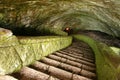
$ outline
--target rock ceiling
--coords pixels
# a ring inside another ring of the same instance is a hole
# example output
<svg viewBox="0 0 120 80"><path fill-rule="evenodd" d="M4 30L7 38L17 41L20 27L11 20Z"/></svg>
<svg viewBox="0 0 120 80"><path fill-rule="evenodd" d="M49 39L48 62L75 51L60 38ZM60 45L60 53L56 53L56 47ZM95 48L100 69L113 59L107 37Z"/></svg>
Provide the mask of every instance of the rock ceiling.
<svg viewBox="0 0 120 80"><path fill-rule="evenodd" d="M48 27L52 28L56 28L62 30L66 27L69 27L75 30L96 30L107 33L114 36L120 37L120 0L1 0L0 3L0 26L3 27L14 30L14 29L22 27L27 28L33 28L39 30L40 30L43 28L48 28Z"/></svg>

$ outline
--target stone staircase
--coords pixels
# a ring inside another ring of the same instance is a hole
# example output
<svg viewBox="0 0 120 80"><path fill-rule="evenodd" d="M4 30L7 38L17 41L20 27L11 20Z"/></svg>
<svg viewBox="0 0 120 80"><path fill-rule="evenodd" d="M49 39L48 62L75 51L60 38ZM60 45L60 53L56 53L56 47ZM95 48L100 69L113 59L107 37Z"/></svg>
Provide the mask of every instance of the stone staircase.
<svg viewBox="0 0 120 80"><path fill-rule="evenodd" d="M28 67L26 67L22 68L20 72L9 75L12 76L19 80L97 80L96 71L95 61L93 52L90 47L86 44L82 42L75 41L70 47L67 47L67 48L53 53L44 58L39 61L37 61L33 64Z"/></svg>

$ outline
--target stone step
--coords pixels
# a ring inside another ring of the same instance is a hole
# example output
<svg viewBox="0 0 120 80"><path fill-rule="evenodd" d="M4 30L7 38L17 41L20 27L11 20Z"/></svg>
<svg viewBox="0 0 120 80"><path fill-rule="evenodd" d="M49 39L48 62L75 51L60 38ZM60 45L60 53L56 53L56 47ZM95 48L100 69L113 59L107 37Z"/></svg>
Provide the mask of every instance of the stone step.
<svg viewBox="0 0 120 80"><path fill-rule="evenodd" d="M70 47L64 50L66 50L74 51L74 52L78 53L82 54L80 53L88 55L92 57L94 56L93 52L91 51L89 50L91 49L87 50L83 48L79 49Z"/></svg>
<svg viewBox="0 0 120 80"><path fill-rule="evenodd" d="M84 70L84 69L73 66L72 66L68 64L67 64L57 61L47 58L43 58L45 59L40 60L46 64L53 66L58 67L67 71L69 71L76 74L80 74L82 76L89 77L87 78L92 78L92 79L96 77L95 73L89 72L91 71Z"/></svg>
<svg viewBox="0 0 120 80"><path fill-rule="evenodd" d="M10 77L14 78L15 76L16 80L97 80L96 72L96 68L95 64L94 55L90 47L82 42L78 43L80 42L73 42L73 44L67 48L53 53L48 55L48 56L45 57L38 61L34 61L36 62L34 63L28 67L23 67L20 71L16 73L10 74ZM84 48L86 47L88 49L82 49ZM83 46L81 49L81 45L83 45ZM10 80L9 78L8 80Z"/></svg>
<svg viewBox="0 0 120 80"><path fill-rule="evenodd" d="M94 67L95 67L95 64L82 60L74 58L70 56L57 52L54 53L54 54L61 57L66 58L70 60L74 60L73 61L81 63L87 65Z"/></svg>
<svg viewBox="0 0 120 80"><path fill-rule="evenodd" d="M77 59L79 59L92 63L95 61L87 58L83 58L85 57L81 54L77 54L73 52L71 52L59 51L61 53L68 55Z"/></svg>
<svg viewBox="0 0 120 80"><path fill-rule="evenodd" d="M81 68L81 67L86 70L93 72L95 72L96 68L95 70L95 67L88 66L74 61L61 57L54 55L49 55L48 57L55 60L68 64L69 64L73 66L77 66L75 67Z"/></svg>
<svg viewBox="0 0 120 80"><path fill-rule="evenodd" d="M78 80L75 78L79 78L79 80L92 80L86 77L81 76L73 73L71 73L62 69L57 68L53 66L51 66L47 64L39 62L35 62L35 64L33 64L33 67L38 70L40 71L49 73L49 75L54 76L62 80Z"/></svg>
<svg viewBox="0 0 120 80"><path fill-rule="evenodd" d="M44 73L36 70L32 68L26 67L24 67L24 69L23 67L19 73L15 73L17 74L16 78L18 78L20 80L61 80L50 75ZM14 74L14 76L15 76L15 75Z"/></svg>

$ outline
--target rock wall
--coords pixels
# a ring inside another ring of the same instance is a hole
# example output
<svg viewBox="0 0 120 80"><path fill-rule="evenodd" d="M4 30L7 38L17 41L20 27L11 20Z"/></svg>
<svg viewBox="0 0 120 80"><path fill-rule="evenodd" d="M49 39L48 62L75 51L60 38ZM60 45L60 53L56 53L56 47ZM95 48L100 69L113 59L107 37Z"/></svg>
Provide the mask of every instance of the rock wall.
<svg viewBox="0 0 120 80"><path fill-rule="evenodd" d="M8 74L18 71L24 66L31 64L36 60L39 60L45 56L46 56L51 53L60 49L62 49L68 46L72 43L72 37L68 36L67 37L59 36L43 36L29 37L31 36L27 37L23 37L9 36L11 37L6 37L8 38L3 40L5 41L1 41L0 39L0 60L1 58L0 63L0 75Z"/></svg>
<svg viewBox="0 0 120 80"><path fill-rule="evenodd" d="M108 47L107 45L100 42L96 41L89 37L82 35L74 35L74 39L75 38L81 41L85 42L91 47L94 52L95 56L96 70L97 75L98 79L99 80L119 80L120 78L120 55L112 50L109 45Z"/></svg>
<svg viewBox="0 0 120 80"><path fill-rule="evenodd" d="M40 35L43 29L50 28L50 29L53 28L57 29L64 30L65 27L69 27L73 29L74 31L81 30L96 30L107 33L114 36L120 37L120 1L118 0L31 0L33 1L29 0L1 0L0 3L0 27L4 27L13 30L14 33L19 34L21 33L19 32L24 32L24 34L29 34L31 31L31 34L38 34L35 32L39 32ZM44 31L44 35L46 33L48 33Z"/></svg>

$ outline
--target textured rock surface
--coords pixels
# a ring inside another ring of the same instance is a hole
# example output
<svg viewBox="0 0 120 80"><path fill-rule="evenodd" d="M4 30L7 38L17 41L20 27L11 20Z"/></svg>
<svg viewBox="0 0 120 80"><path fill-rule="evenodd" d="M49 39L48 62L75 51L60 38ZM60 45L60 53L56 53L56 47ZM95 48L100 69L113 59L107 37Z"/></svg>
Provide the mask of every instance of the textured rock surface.
<svg viewBox="0 0 120 80"><path fill-rule="evenodd" d="M64 48L68 46L72 43L72 37L68 36L64 37L56 36L49 36L39 37L41 36L35 37L22 37L20 38L19 36L19 39L14 36L10 36L13 38L8 38L6 41L6 38L4 42L0 41L0 60L1 58L0 63L0 75L9 74L15 72L19 70L24 66L28 65L32 63L36 60L39 60L45 56L46 56L51 53L60 49ZM14 42L15 41L17 42Z"/></svg>
<svg viewBox="0 0 120 80"><path fill-rule="evenodd" d="M1 0L0 3L0 26L3 27L11 29L17 34L27 34L27 35L35 33L34 34L40 33L38 34L41 34L47 32L46 28L56 28L61 30L65 28L66 27L71 27L75 31L79 29L96 30L98 30L115 36L120 37L120 0L31 0L33 1L29 0Z"/></svg>
<svg viewBox="0 0 120 80"><path fill-rule="evenodd" d="M0 80L19 80L17 79L16 79L10 76L6 75L4 76L0 76Z"/></svg>
<svg viewBox="0 0 120 80"><path fill-rule="evenodd" d="M97 70L96 73L97 71L98 80L118 80L120 79L119 75L120 77L120 67L119 69L120 63L120 55L119 57L118 53L115 52L110 49L110 47L104 44L94 40L93 39L86 36L80 35L75 35L74 37L79 40L86 42L93 50L95 55L96 65Z"/></svg>
<svg viewBox="0 0 120 80"><path fill-rule="evenodd" d="M46 35L52 34L67 35L67 34L59 30L63 30L67 27L69 27L74 30L72 31L85 30L97 30L110 34L110 35L120 37L120 0L33 0L5 0L1 0L0 3L0 27L2 27L7 28L12 30L14 34L25 35L37 35L48 34ZM34 56L34 53L31 57L29 54L24 57L26 58L21 59L21 65L23 61L27 61L22 65L27 65L32 62L33 56L37 61L42 56L46 56L53 49L49 46L53 46L58 49L59 49L67 44L63 44L69 41L65 40L60 42L61 45L57 46L55 45L60 43L59 42L59 41L48 43L50 41L44 41L46 42L40 44L33 44L33 43L38 41L39 42L38 40L28 39L31 37L24 39L26 40L22 39L20 40L21 44L23 44L16 47L12 47L8 48L9 47L2 48L0 49L0 53L4 53L2 54L5 58L9 57L13 57L12 52L15 52L19 54L22 53L21 56L23 56L25 50L25 54L32 50L38 55ZM102 46L100 50L103 54L98 51L98 54L96 54L96 60L98 75L99 80L113 80L120 79L120 71L119 58L113 55L109 54L106 53L106 46ZM11 73L13 70L12 66L6 66L7 67L1 66L7 69L12 68L6 73ZM0 46L4 47L4 43L6 45L11 40L9 39L4 42L0 42L2 43ZM12 64L15 59L12 60L10 59L7 60L11 62L9 63ZM15 38L16 43L15 41L14 45L11 41L12 44L9 45L13 46L15 46L17 42ZM17 67L18 70L21 66L15 65L14 65L13 66L13 67ZM94 51L95 49L96 51L96 45L92 45ZM20 60L16 60L15 64L19 64ZM40 49L39 48L43 49L40 51L36 51L36 49ZM45 53L42 55L37 54L40 53L43 52ZM6 50L10 52L11 54L6 53ZM27 57L31 58L30 59L29 61L26 57ZM85 42L89 43L89 39ZM97 45L98 49L102 45L98 46ZM1 69L4 74L5 71ZM29 45L31 47L25 47ZM7 56L3 54L8 54L8 56ZM0 63L4 63L2 60ZM2 58L1 55L0 58ZM47 48L50 47L49 49Z"/></svg>

